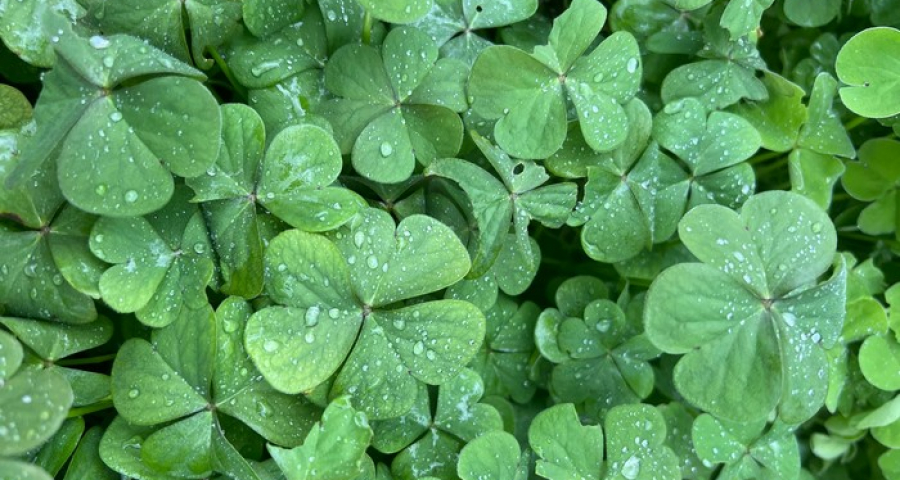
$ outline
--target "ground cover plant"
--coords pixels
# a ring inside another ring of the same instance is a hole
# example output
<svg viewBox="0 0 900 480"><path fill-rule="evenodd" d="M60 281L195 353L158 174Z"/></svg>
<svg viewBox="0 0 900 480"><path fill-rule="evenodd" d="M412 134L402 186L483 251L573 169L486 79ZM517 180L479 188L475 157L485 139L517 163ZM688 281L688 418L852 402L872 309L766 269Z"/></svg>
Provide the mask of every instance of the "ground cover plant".
<svg viewBox="0 0 900 480"><path fill-rule="evenodd" d="M900 479L900 7L894 0L0 0L0 480L232 479L241 480L810 480Z"/></svg>

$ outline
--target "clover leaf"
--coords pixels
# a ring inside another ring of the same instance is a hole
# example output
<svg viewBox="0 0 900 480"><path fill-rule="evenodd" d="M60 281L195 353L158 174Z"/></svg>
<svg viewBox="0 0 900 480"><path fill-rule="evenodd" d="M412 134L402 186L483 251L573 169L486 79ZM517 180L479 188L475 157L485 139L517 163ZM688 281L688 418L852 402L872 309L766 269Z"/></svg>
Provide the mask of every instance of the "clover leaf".
<svg viewBox="0 0 900 480"><path fill-rule="evenodd" d="M0 19L0 38L11 51L30 64L42 67L53 67L56 57L53 46L53 39L60 40L53 35L46 18L50 15L69 18L73 21L84 14L84 9L76 0L36 0L26 1L0 0L0 12L4 12Z"/></svg>
<svg viewBox="0 0 900 480"><path fill-rule="evenodd" d="M848 109L860 115L875 118L883 118L900 114L900 56L897 52L900 45L900 30L888 27L877 27L864 30L853 36L841 49L836 59L835 68L838 76L847 86L839 90L841 99ZM883 56L879 55L878 60L874 61L873 52L884 52Z"/></svg>
<svg viewBox="0 0 900 480"><path fill-rule="evenodd" d="M491 405L480 402L485 392L485 386L478 374L471 370L463 369L455 378L441 385L438 389L436 405L432 416L430 396L424 385L418 389L414 406L407 414L397 418L373 422L374 437L373 446L383 453L397 453L391 465L392 472L396 478L418 478L424 475L440 477L452 476L455 471L455 458L466 443L490 431L502 430L503 424L500 413Z"/></svg>
<svg viewBox="0 0 900 480"><path fill-rule="evenodd" d="M144 217L103 217L95 224L90 237L90 248L94 255L112 265L100 276L99 291L104 301L116 311L127 313L135 312L139 320L149 326L162 327L175 321L183 312L207 305L205 289L212 279L214 269L210 242L202 214L197 206L188 203L189 191L185 186L177 189L172 200L164 209Z"/></svg>
<svg viewBox="0 0 900 480"><path fill-rule="evenodd" d="M438 385L450 380L476 353L484 333L484 317L474 305L458 300L442 300L404 305L398 302L446 288L467 274L470 264L466 251L449 228L431 218L419 215L408 217L395 226L387 213L367 208L331 235L332 239L296 230L286 231L272 240L266 253L267 290L272 299L283 306L274 306L255 312L248 325L246 335L247 350L260 371L275 388L288 393L308 392L340 370L331 389L332 398L349 393L358 409L374 420L399 416L411 409L418 381Z"/></svg>
<svg viewBox="0 0 900 480"><path fill-rule="evenodd" d="M698 457L711 464L724 464L719 477L728 478L798 478L800 467L800 455L796 438L790 430L777 423L765 431L765 420L750 422L745 421L733 422L715 418L708 414L703 414L694 421L692 432L693 441Z"/></svg>
<svg viewBox="0 0 900 480"><path fill-rule="evenodd" d="M486 335L481 349L472 362L471 367L480 374L485 384L485 389L489 394L510 397L514 402L527 403L537 391L537 385L528 377L528 366L534 351L533 330L540 311L534 302L525 302L520 305L505 295L500 295L491 309L485 310L486 326Z"/></svg>
<svg viewBox="0 0 900 480"><path fill-rule="evenodd" d="M859 162L848 162L846 174L842 177L842 184L849 194L859 200L870 202L860 213L858 223L860 230L871 235L880 235L898 232L896 216L896 202L897 194L896 183L900 178L900 171L896 167L896 162L892 161L900 151L900 142L885 138L869 140L862 145L859 151Z"/></svg>
<svg viewBox="0 0 900 480"><path fill-rule="evenodd" d="M536 463L536 473L544 478L551 479L562 478L647 480L658 478L676 478L679 474L678 460L672 451L664 444L666 437L666 425L662 414L652 406L640 404L623 405L611 409L605 420L606 439L600 426L586 426L582 424L573 405L564 403L548 408L537 415L528 431L529 442L539 459ZM604 463L604 439L607 460Z"/></svg>
<svg viewBox="0 0 900 480"><path fill-rule="evenodd" d="M532 16L537 9L538 4L537 0L515 0L511 2L488 2L473 0L436 0L428 13L413 25L432 37L440 48L442 56L461 60L471 66L479 54L493 43L483 37L473 32L477 30L501 27L524 20Z"/></svg>
<svg viewBox="0 0 900 480"><path fill-rule="evenodd" d="M469 91L474 112L488 120L497 120L493 133L499 146L513 156L525 159L547 158L561 147L566 137L567 101L573 103L586 143L596 150L610 150L622 144L628 133L628 122L622 105L635 96L641 75L640 51L634 37L626 32L617 32L607 38L588 55L582 56L598 34L606 18L606 8L594 0L575 0L566 11L555 20L548 44L539 46L530 54L511 46L496 46L485 49L475 61L469 82Z"/></svg>
<svg viewBox="0 0 900 480"><path fill-rule="evenodd" d="M748 35L755 31L759 26L763 12L773 4L775 0L740 0L733 2L729 2L722 14L720 25L729 31L732 40L736 40L741 37Z"/></svg>
<svg viewBox="0 0 900 480"><path fill-rule="evenodd" d="M367 45L347 45L335 52L325 69L325 85L337 98L321 103L319 110L335 128L335 137L343 153L351 153L353 168L364 177L381 183L397 183L407 179L413 173L417 161L426 165L436 158L451 157L458 152L462 140L463 124L456 112L466 109L463 89L465 66L452 59L438 59L438 49L428 35L412 27L394 29L386 36L381 51Z"/></svg>
<svg viewBox="0 0 900 480"><path fill-rule="evenodd" d="M543 186L550 179L544 168L534 162L526 160L515 161L505 152L474 132L471 137L491 165L500 179L473 163L459 159L440 159L427 168L426 174L436 175L453 180L464 190L472 205L472 214L480 233L475 244L470 277L479 277L494 265L511 228L515 234L515 247L527 270L534 270L531 242L528 236L528 225L532 219L552 228L557 228L565 222L576 201L577 185L567 182Z"/></svg>
<svg viewBox="0 0 900 480"><path fill-rule="evenodd" d="M103 435L103 428L98 425L89 429L81 439L76 449L66 470L66 474L63 480L76 480L80 478L88 478L100 480L115 480L120 476L107 467L103 462L99 455L99 447L101 439Z"/></svg>
<svg viewBox="0 0 900 480"><path fill-rule="evenodd" d="M189 177L204 174L218 154L221 120L215 100L207 89L194 78L204 78L199 72L136 38L124 35L81 37L66 20L50 16L50 28L61 32L54 46L61 60L45 77L45 87L36 105L34 114L38 129L34 139L22 153L19 165L6 182L7 186L23 184L46 161L56 161L60 189L67 200L77 207L91 213L115 216L142 215L159 209L167 203L174 189L171 173ZM140 83L131 80L148 78Z"/></svg>
<svg viewBox="0 0 900 480"><path fill-rule="evenodd" d="M112 368L112 397L117 411L125 421L135 426L157 426L142 433L140 460L146 468L175 476L207 474L214 470L232 474L250 468L239 458L230 460L218 450L235 448L221 434L223 417L234 418L271 442L292 447L300 444L305 433L311 428L316 409L300 397L284 395L274 390L257 374L243 347L243 329L252 312L247 303L232 296L221 304L214 315L208 306L185 313L173 323L152 333L152 343L142 339L129 339L120 349ZM106 462L121 473L129 474L127 455Z"/></svg>
<svg viewBox="0 0 900 480"><path fill-rule="evenodd" d="M267 449L286 476L287 480L352 480L358 478L361 472L366 449L373 435L372 431L364 414L354 410L346 397L340 397L331 402L324 412L320 423L313 427L302 445L291 449L285 449L271 445Z"/></svg>
<svg viewBox="0 0 900 480"><path fill-rule="evenodd" d="M194 61L200 68L209 69L214 62L204 56L206 47L217 47L234 33L241 18L241 2L237 0L123 0L119 1L97 0L81 0L88 14L106 34L124 33L145 38L153 45L185 62ZM250 25L253 19L249 17L245 20Z"/></svg>
<svg viewBox="0 0 900 480"><path fill-rule="evenodd" d="M433 0L357 0L362 6L376 18L388 22L399 24L404 24L414 22L418 20L428 13L432 6Z"/></svg>
<svg viewBox="0 0 900 480"><path fill-rule="evenodd" d="M528 478L528 455L523 455L515 438L507 432L498 431L487 433L468 443L460 453L457 468L457 474L461 480L477 480L488 478L499 480L524 480Z"/></svg>
<svg viewBox="0 0 900 480"><path fill-rule="evenodd" d="M45 370L53 371L67 380L73 393L72 406L77 407L97 403L108 399L110 391L109 384L109 377L105 374L59 365L59 361L80 352L106 344L112 336L113 326L109 318L101 317L89 324L71 325L26 318L0 317L0 323L10 330L30 350L28 364L41 364Z"/></svg>
<svg viewBox="0 0 900 480"><path fill-rule="evenodd" d="M309 125L293 126L279 132L265 151L265 130L261 119L252 108L237 104L222 106L223 126L222 148L215 164L205 175L191 179L186 182L195 192L194 201L202 201L212 241L218 255L221 272L225 282L221 289L224 293L240 295L250 298L259 294L263 287L263 229L259 224L259 205L290 225L308 231L329 230L349 220L364 203L357 195L346 189L330 186L337 178L342 164L339 149L330 135L319 127Z"/></svg>
<svg viewBox="0 0 900 480"><path fill-rule="evenodd" d="M0 372L0 430L0 461L3 457L20 455L44 443L59 429L65 419L73 400L72 392L66 379L55 371L32 367L20 367L23 355L22 347L13 336L0 330L0 364L3 368Z"/></svg>
<svg viewBox="0 0 900 480"><path fill-rule="evenodd" d="M827 384L827 366L824 349L833 346L840 334L844 316L846 273L841 264L830 280L816 285L816 281L829 265L835 252L836 234L827 215L807 198L788 192L765 192L750 198L739 214L721 206L705 205L690 211L678 225L682 241L703 263L689 263L672 266L659 275L648 292L644 314L647 336L663 352L684 354L674 371L676 389L691 403L720 418L737 421L765 418L776 408L784 422L799 423L813 415L824 402ZM744 359L740 363L727 360L736 355Z"/></svg>
<svg viewBox="0 0 900 480"><path fill-rule="evenodd" d="M759 134L752 125L741 117L725 112L715 111L707 115L698 99L687 98L667 105L656 117L653 128L653 136L660 145L674 154L686 164L691 175L682 182L686 184L684 191L687 211L699 204L717 203L732 207L740 206L755 188L755 176L751 167L743 162L759 149L761 141Z"/></svg>
<svg viewBox="0 0 900 480"><path fill-rule="evenodd" d="M95 218L65 204L55 183L56 167L48 163L24 185L10 189L0 189L0 215L11 220L10 224L0 225L0 303L5 305L7 314L57 320L68 323L85 323L94 320L97 314L93 299L99 296L97 284L104 265L89 252L85 241ZM0 181L4 181L20 163L19 145L30 140L22 131L0 130Z"/></svg>

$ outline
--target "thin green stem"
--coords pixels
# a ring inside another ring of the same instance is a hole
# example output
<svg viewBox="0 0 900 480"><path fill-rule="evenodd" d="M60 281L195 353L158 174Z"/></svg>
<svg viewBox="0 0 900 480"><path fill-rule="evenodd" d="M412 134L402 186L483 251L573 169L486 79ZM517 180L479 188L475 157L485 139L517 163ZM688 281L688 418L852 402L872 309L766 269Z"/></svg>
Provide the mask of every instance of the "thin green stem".
<svg viewBox="0 0 900 480"><path fill-rule="evenodd" d="M209 46L208 50L216 63L240 98L247 100L247 90L237 81L229 67L215 47Z"/></svg>
<svg viewBox="0 0 900 480"><path fill-rule="evenodd" d="M102 355L91 357L67 359L61 360L55 363L60 366L71 366L90 365L115 360L116 354L108 354L106 355Z"/></svg>
<svg viewBox="0 0 900 480"><path fill-rule="evenodd" d="M778 158L786 154L784 152L769 151L756 155L747 161L752 165L756 165L757 164L766 162L773 159Z"/></svg>
<svg viewBox="0 0 900 480"><path fill-rule="evenodd" d="M871 119L862 116L858 116L853 119L847 122L844 126L846 131L850 131L856 128Z"/></svg>
<svg viewBox="0 0 900 480"><path fill-rule="evenodd" d="M770 163L762 167L756 168L756 174L757 178L766 177L770 173L778 170L785 167L785 165L787 162L787 157L782 157L777 160Z"/></svg>
<svg viewBox="0 0 900 480"><path fill-rule="evenodd" d="M113 408L113 401L108 397L98 402L87 406L70 409L67 415L67 418L73 418Z"/></svg>
<svg viewBox="0 0 900 480"><path fill-rule="evenodd" d="M371 34L373 23L373 19L371 14L367 9L364 15L364 19L362 33L362 42L368 45L371 41Z"/></svg>

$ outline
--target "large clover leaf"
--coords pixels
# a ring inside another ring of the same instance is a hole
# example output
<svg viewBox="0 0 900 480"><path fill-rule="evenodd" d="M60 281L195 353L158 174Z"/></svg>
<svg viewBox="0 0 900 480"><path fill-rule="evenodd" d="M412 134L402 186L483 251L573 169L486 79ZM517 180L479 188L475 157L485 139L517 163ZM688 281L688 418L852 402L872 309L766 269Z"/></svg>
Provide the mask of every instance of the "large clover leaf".
<svg viewBox="0 0 900 480"><path fill-rule="evenodd" d="M465 192L471 203L472 212L479 234L476 242L470 242L474 250L470 278L480 277L492 267L501 251L511 227L515 234L515 249L520 254L516 256L525 264L526 270L537 271L527 227L532 219L555 229L565 223L577 199L577 185L568 182L544 185L550 178L542 166L527 160L514 160L505 152L474 132L473 140L496 172L500 179L473 163L459 159L440 159L427 168L427 174L436 175L454 180Z"/></svg>
<svg viewBox="0 0 900 480"><path fill-rule="evenodd" d="M493 407L480 401L485 392L485 387L480 377L473 371L464 369L454 378L439 387L433 416L430 396L424 385L420 385L413 408L406 414L397 418L373 422L374 437L373 446L383 453L397 453L391 465L392 472L397 479L416 479L428 474L441 478L452 477L455 471L455 460L460 450L470 441L490 431L502 430L503 424L500 413Z"/></svg>
<svg viewBox="0 0 900 480"><path fill-rule="evenodd" d="M247 351L264 376L279 390L290 393L308 392L340 370L330 391L333 397L349 393L359 409L375 420L403 415L413 406L418 381L439 385L453 378L476 353L484 334L484 317L474 305L458 300L443 300L403 305L402 301L442 289L463 278L471 264L464 248L449 228L427 216L413 215L395 226L388 213L367 208L328 238L296 230L286 231L272 240L266 253L267 291L274 301L285 306L268 307L252 315L246 334Z"/></svg>
<svg viewBox="0 0 900 480"><path fill-rule="evenodd" d="M106 34L125 33L147 39L153 45L185 62L193 61L202 68L206 69L212 66L213 61L205 57L207 47L217 47L234 33L241 18L241 1L234 0L80 0L88 11L89 16ZM188 38L191 44L188 49Z"/></svg>
<svg viewBox="0 0 900 480"><path fill-rule="evenodd" d="M259 205L290 225L308 231L327 231L349 220L364 203L357 195L347 189L329 186L336 180L342 165L339 148L326 131L311 125L293 126L279 132L265 151L265 131L262 120L251 108L236 103L222 106L223 126L222 148L215 165L204 175L186 181L195 193L194 201L202 201L211 238L219 257L224 284L220 289L225 293L251 297L258 295L263 287L263 229L258 223Z"/></svg>
<svg viewBox="0 0 900 480"><path fill-rule="evenodd" d="M526 159L547 158L561 147L566 137L567 100L574 105L585 141L595 150L611 150L624 142L630 127L622 105L636 94L642 70L637 42L630 33L617 32L607 38L588 55L581 57L597 36L606 18L606 9L595 0L575 0L567 10L555 20L548 44L536 47L531 55L512 46L494 46L483 51L473 65L469 86L473 111L485 119L496 120L494 135L498 145L513 156Z"/></svg>
<svg viewBox="0 0 900 480"><path fill-rule="evenodd" d="M791 182L794 190L812 199L825 209L830 203L833 186L844 171L844 164L838 157L853 158L856 152L845 129L832 105L837 86L836 81L825 72L817 76L810 96L808 108L802 104L803 91L800 87L773 73L767 73L764 81L769 91L769 97L767 101L735 106L733 110L753 125L760 134L762 147L777 152L789 152L789 159Z"/></svg>
<svg viewBox="0 0 900 480"><path fill-rule="evenodd" d="M530 456L522 454L517 440L511 434L501 431L487 433L468 443L460 452L457 467L457 474L461 480L481 480L487 478L499 480L526 480L529 476L529 462Z"/></svg>
<svg viewBox="0 0 900 480"><path fill-rule="evenodd" d="M171 325L153 332L152 343L141 339L130 339L120 349L112 369L112 395L116 409L123 419L134 426L157 426L143 435L139 457L144 467L174 476L205 475L214 470L245 478L240 472L250 467L240 465L243 459L229 460L218 451L222 448L235 448L217 444L225 441L220 424L225 416L236 419L271 442L290 447L299 445L314 420L316 409L301 397L284 395L274 390L256 372L243 347L243 328L251 314L250 305L232 296L221 304L215 315L208 306L187 312ZM122 473L130 475L127 452L121 452L114 458L105 458L108 464Z"/></svg>
<svg viewBox="0 0 900 480"><path fill-rule="evenodd" d="M32 367L20 367L23 359L23 349L14 337L0 329L0 401L0 459L7 456L21 455L45 442L58 430L65 419L73 400L72 392L66 379L56 371Z"/></svg>
<svg viewBox="0 0 900 480"><path fill-rule="evenodd" d="M810 200L790 192L764 192L749 199L739 214L721 206L703 205L687 213L678 226L682 241L702 263L679 264L664 271L656 279L648 292L645 316L647 336L663 352L683 354L674 371L675 386L687 400L715 416L736 421L766 419L777 406L780 418L789 423L800 423L814 414L825 401L828 367L824 350L836 344L843 323L846 275L841 265L829 281L816 285L817 278L828 268L835 253L836 233L828 216Z"/></svg>
<svg viewBox="0 0 900 480"><path fill-rule="evenodd" d="M7 314L47 319L53 319L68 323L85 323L94 320L97 314L92 297L99 297L98 282L104 266L87 248L87 235L96 218L65 204L55 183L56 173L55 165L47 163L24 185L9 189L0 189L0 215L13 221L0 226L0 304L5 304ZM14 130L1 130L0 135L0 182L5 181L20 162L18 152L21 144L28 141L27 137Z"/></svg>
<svg viewBox="0 0 900 480"><path fill-rule="evenodd" d="M764 433L766 424L764 420L748 422L730 422L704 414L695 419L691 432L694 445L698 456L708 464L725 464L718 478L798 478L800 467L800 454L796 438L791 430L777 423Z"/></svg>
<svg viewBox="0 0 900 480"><path fill-rule="evenodd" d="M414 171L417 161L426 165L436 158L454 156L460 148L463 130L462 121L456 113L466 108L463 90L465 66L453 59L438 59L438 49L427 35L412 27L394 29L388 34L380 51L368 45L347 45L335 52L325 69L325 82L328 89L339 98L327 101L320 105L321 113L330 120L335 130L335 136L343 153L351 153L353 167L364 177L383 183L397 183L407 179Z"/></svg>
<svg viewBox="0 0 900 480"><path fill-rule="evenodd" d="M124 35L83 37L76 34L66 20L49 15L51 29L61 32L54 46L61 60L44 78L44 87L34 112L38 130L34 140L22 153L20 164L7 181L7 187L25 183L45 161L56 161L59 186L66 199L83 211L111 216L141 215L157 210L167 203L175 187L171 173L187 177L201 175L214 162L219 150L221 119L214 96L194 78L204 78L199 72L136 38Z"/></svg>
<svg viewBox="0 0 900 480"><path fill-rule="evenodd" d="M887 138L867 140L861 147L859 153L859 162L848 162L846 174L842 177L842 183L847 192L856 199L872 203L866 206L859 214L858 223L860 230L870 235L880 235L894 233L900 238L900 231L897 227L897 183L900 179L900 171L895 160L900 152L900 142Z"/></svg>
<svg viewBox="0 0 900 480"><path fill-rule="evenodd" d="M875 118L883 118L900 114L900 54L897 49L900 45L900 30L888 27L877 27L865 30L855 35L841 48L836 60L835 67L838 76L847 86L839 90L841 99L850 110L860 115Z"/></svg>
<svg viewBox="0 0 900 480"><path fill-rule="evenodd" d="M442 56L459 59L471 66L480 53L493 43L483 37L474 33L475 30L501 27L527 19L535 13L539 2L535 0L517 0L510 2L488 2L473 0L436 0L429 13L413 25L432 37L439 46Z"/></svg>
<svg viewBox="0 0 900 480"><path fill-rule="evenodd" d="M205 290L213 275L212 249L202 214L196 205L188 203L190 192L186 187L180 187L166 208L147 216L122 218L103 217L95 224L90 237L90 250L99 258L113 265L100 276L99 291L104 301L116 311L126 313L134 312L139 320L149 326L160 327L170 324L185 311L207 305Z"/></svg>
<svg viewBox="0 0 900 480"><path fill-rule="evenodd" d="M548 479L575 478L590 480L608 479L647 480L659 478L677 478L680 473L677 456L664 444L666 437L666 423L661 413L652 406L640 404L624 405L613 408L605 419L606 437L605 441L606 459L604 463L604 434L600 426L582 426L573 404L560 404L542 411L535 418L528 431L529 443L539 458L536 463L536 474Z"/></svg>

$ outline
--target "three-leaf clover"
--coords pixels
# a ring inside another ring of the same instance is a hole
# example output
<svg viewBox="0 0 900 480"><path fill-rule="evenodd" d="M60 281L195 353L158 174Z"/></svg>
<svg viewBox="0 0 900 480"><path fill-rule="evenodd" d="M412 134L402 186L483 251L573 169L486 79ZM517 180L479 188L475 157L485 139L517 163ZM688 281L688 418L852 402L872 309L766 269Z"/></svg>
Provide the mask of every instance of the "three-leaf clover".
<svg viewBox="0 0 900 480"><path fill-rule="evenodd" d="M279 305L257 311L248 323L245 342L250 356L267 380L278 390L289 393L309 392L337 372L330 396L351 395L355 406L373 420L393 417L407 413L414 403L418 382L439 385L453 378L476 353L484 336L484 316L475 306L459 300L438 300L404 305L403 301L434 292L455 283L467 273L471 264L465 249L449 228L429 217L414 214L395 225L389 214L380 210L366 209L328 237L296 230L285 231L271 241L265 255L268 295Z"/></svg>
<svg viewBox="0 0 900 480"><path fill-rule="evenodd" d="M397 183L406 180L414 171L417 161L426 165L436 158L451 157L457 153L462 142L463 126L458 113L466 108L463 90L466 68L461 62L451 59L438 59L438 50L431 38L413 27L393 29L386 37L380 50L368 45L358 44L347 45L336 51L325 67L325 85L337 98L320 103L319 110L333 125L335 137L343 153L350 153L353 166L358 173L367 178L381 183Z"/></svg>
<svg viewBox="0 0 900 480"><path fill-rule="evenodd" d="M647 480L659 478L677 478L680 474L677 456L664 444L666 437L666 423L660 411L650 405L638 404L621 405L610 410L605 419L606 439L602 427L582 425L573 404L560 404L544 410L536 416L528 431L528 440L538 458L535 470L538 475L546 479L577 478L592 480L608 479ZM604 462L604 446L607 456Z"/></svg>
<svg viewBox="0 0 900 480"><path fill-rule="evenodd" d="M830 280L817 285L817 279L829 266L835 253L836 235L830 219L817 205L796 193L772 191L756 195L745 203L740 214L718 205L700 205L689 212L678 225L683 244L703 263L682 263L665 270L654 281L648 293L644 313L647 336L663 352L683 355L674 370L675 387L689 402L718 417L738 422L767 418L775 408L786 423L800 423L814 414L825 401L828 367L824 349L832 347L840 336L844 315L846 275L843 266L839 266Z"/></svg>
<svg viewBox="0 0 900 480"><path fill-rule="evenodd" d="M217 253L224 284L220 289L225 293L251 297L258 295L263 289L264 228L259 223L259 205L291 226L308 231L324 231L332 229L350 219L364 203L357 195L344 188L330 186L340 173L342 163L339 148L327 131L312 125L293 126L279 132L265 150L265 130L262 119L250 108L237 103L222 106L223 126L222 147L215 165L204 175L186 181L195 193L193 201L201 201L212 241Z"/></svg>
<svg viewBox="0 0 900 480"><path fill-rule="evenodd" d="M44 88L37 102L34 113L38 129L34 139L22 153L19 165L6 182L8 187L23 184L47 161L56 162L59 187L66 199L80 209L92 213L113 216L142 215L162 208L172 196L174 185L172 174L188 177L204 174L219 153L221 119L215 98L197 79L205 78L200 72L134 37L125 35L80 37L67 20L48 14L49 29L59 31L54 46L60 58L55 68L44 76Z"/></svg>
<svg viewBox="0 0 900 480"><path fill-rule="evenodd" d="M856 199L872 203L866 206L859 214L858 223L860 230L870 235L881 235L893 233L899 235L897 216L897 186L900 181L900 171L897 167L896 157L900 152L900 142L886 138L877 138L866 141L859 150L859 162L848 162L846 172L842 179L842 183L847 192Z"/></svg>
<svg viewBox="0 0 900 480"><path fill-rule="evenodd" d="M168 326L153 331L152 342L137 338L129 339L120 349L112 368L112 397L118 414L129 424L139 427L154 427L141 436L138 455L143 467L172 476L207 475L214 470L244 478L240 472L250 468L239 455L225 454L223 450L233 450L221 424L234 418L272 443L289 447L299 445L315 419L317 409L301 397L282 394L272 389L255 370L243 347L243 329L252 312L248 303L231 296L213 313L210 307L197 309ZM131 475L128 452L123 451L103 460L122 473ZM128 445L120 445L119 449L126 450Z"/></svg>
<svg viewBox="0 0 900 480"><path fill-rule="evenodd" d="M800 470L800 454L796 437L790 429L777 422L766 431L766 420L729 422L723 419L718 419L708 414L703 414L695 419L691 433L697 455L708 464L725 464L718 478L798 478Z"/></svg>
<svg viewBox="0 0 900 480"><path fill-rule="evenodd" d="M573 103L586 143L596 150L610 150L624 142L630 127L622 105L636 95L641 75L640 54L636 40L628 32L617 32L606 38L588 55L582 56L597 36L606 18L606 8L595 0L575 0L568 9L554 21L548 44L539 46L530 54L511 46L495 46L485 49L474 62L469 84L473 112L486 119L497 120L493 132L498 145L512 156L527 159L547 158L561 147L566 137L567 101Z"/></svg>
<svg viewBox="0 0 900 480"><path fill-rule="evenodd" d="M163 209L144 217L103 217L94 224L89 241L90 248L94 255L112 265L101 276L99 282L100 295L107 304L116 311L126 313L134 312L139 320L148 326L159 327L168 325L181 316L207 304L206 289L214 274L213 254L203 215L197 206L188 202L190 191L182 185L176 191L170 203Z"/></svg>

